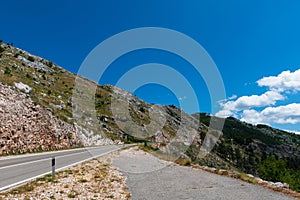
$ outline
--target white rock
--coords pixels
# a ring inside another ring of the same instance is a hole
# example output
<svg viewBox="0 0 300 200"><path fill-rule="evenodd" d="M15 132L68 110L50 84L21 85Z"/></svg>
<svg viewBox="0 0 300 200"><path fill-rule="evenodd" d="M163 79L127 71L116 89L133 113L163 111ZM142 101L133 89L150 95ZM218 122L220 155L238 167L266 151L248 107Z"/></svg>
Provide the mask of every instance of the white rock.
<svg viewBox="0 0 300 200"><path fill-rule="evenodd" d="M217 169L213 167L214 168L210 168L211 170L215 172L216 170L217 172Z"/></svg>
<svg viewBox="0 0 300 200"><path fill-rule="evenodd" d="M280 182L276 182L275 184L274 182L274 186L279 187L283 187L284 185L284 184Z"/></svg>
<svg viewBox="0 0 300 200"><path fill-rule="evenodd" d="M4 100L0 99L0 106L5 106L6 104L6 102Z"/></svg>
<svg viewBox="0 0 300 200"><path fill-rule="evenodd" d="M52 103L49 103L50 106L55 108L59 110L61 110L63 107L61 105L57 105Z"/></svg>
<svg viewBox="0 0 300 200"><path fill-rule="evenodd" d="M264 180L260 178L256 177L255 180L260 183L262 183Z"/></svg>
<svg viewBox="0 0 300 200"><path fill-rule="evenodd" d="M49 67L38 61L37 62L37 57L30 54L27 55L33 57L34 57L35 61L33 62L32 62L28 60L22 56L20 56L20 55L16 58L20 61L24 63L30 67L34 68L38 70L44 71L45 72L49 72L49 73L53 72L53 70L49 68Z"/></svg>
<svg viewBox="0 0 300 200"><path fill-rule="evenodd" d="M289 188L289 184L285 183L283 184L283 188Z"/></svg>
<svg viewBox="0 0 300 200"><path fill-rule="evenodd" d="M270 181L269 180L268 184L274 186L276 184L274 182Z"/></svg>
<svg viewBox="0 0 300 200"><path fill-rule="evenodd" d="M19 90L24 91L26 92L24 93L30 93L32 90L32 88L25 84L21 82L17 83L16 82L14 83L15 87L17 87Z"/></svg>
<svg viewBox="0 0 300 200"><path fill-rule="evenodd" d="M248 177L253 178L255 177L251 174L247 174Z"/></svg>

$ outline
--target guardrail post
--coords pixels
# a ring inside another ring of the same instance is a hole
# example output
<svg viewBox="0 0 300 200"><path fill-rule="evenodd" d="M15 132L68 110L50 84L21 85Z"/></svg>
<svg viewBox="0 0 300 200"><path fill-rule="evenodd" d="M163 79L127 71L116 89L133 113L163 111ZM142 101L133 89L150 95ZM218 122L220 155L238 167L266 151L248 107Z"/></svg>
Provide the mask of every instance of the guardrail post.
<svg viewBox="0 0 300 200"><path fill-rule="evenodd" d="M54 180L55 176L55 157L53 157L52 160L52 177Z"/></svg>

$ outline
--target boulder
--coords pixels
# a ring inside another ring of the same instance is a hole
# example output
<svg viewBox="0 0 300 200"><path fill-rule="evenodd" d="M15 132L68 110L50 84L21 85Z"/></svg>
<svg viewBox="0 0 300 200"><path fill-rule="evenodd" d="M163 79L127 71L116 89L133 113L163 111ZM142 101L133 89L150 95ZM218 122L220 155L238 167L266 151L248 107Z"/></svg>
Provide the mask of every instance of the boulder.
<svg viewBox="0 0 300 200"><path fill-rule="evenodd" d="M17 88L22 91L26 93L30 93L32 90L32 88L25 84L21 82L17 83L15 82L14 84L16 88Z"/></svg>

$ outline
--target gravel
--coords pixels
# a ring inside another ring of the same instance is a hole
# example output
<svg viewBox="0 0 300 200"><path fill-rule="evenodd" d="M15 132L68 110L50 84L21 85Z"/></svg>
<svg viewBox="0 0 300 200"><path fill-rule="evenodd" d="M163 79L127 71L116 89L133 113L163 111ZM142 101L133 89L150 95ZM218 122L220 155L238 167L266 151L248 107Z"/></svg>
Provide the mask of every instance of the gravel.
<svg viewBox="0 0 300 200"><path fill-rule="evenodd" d="M144 200L149 199L153 200L172 199L196 199L241 200L253 200L262 199L264 200L273 199L283 200L292 198L283 194L255 185L236 179L218 175L201 170L197 170L189 167L185 167L174 164L173 163L160 160L151 155L140 150L136 147L120 152L119 156L113 159L113 165L119 168L119 169L127 178L126 183L132 196L132 199Z"/></svg>

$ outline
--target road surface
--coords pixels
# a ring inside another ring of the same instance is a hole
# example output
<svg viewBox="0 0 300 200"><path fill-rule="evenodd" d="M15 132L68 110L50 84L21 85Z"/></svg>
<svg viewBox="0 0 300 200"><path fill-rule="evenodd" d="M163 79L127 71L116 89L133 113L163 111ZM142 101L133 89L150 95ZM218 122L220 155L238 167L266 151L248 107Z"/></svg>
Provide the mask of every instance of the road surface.
<svg viewBox="0 0 300 200"><path fill-rule="evenodd" d="M50 173L52 169L51 165L51 161L53 157L55 157L56 163L56 169L59 170L64 169L76 164L89 160L93 158L98 157L125 147L125 145L110 145L108 146L103 146L87 148L84 148L69 150L53 152L49 152L34 154L29 154L25 155L4 157L0 158L0 191L5 190L43 175Z"/></svg>
<svg viewBox="0 0 300 200"><path fill-rule="evenodd" d="M123 174L127 177L126 185L127 185L132 195L132 200L167 200L171 199L178 200L184 199L185 200L205 200L209 199L220 200L259 200L293 200L294 198L288 196L265 188L236 179L211 173L201 170L196 170L189 167L178 166L178 165L168 162L160 160L153 156L135 148L132 148L128 150L121 151L119 156L113 159L113 165L119 168Z"/></svg>

